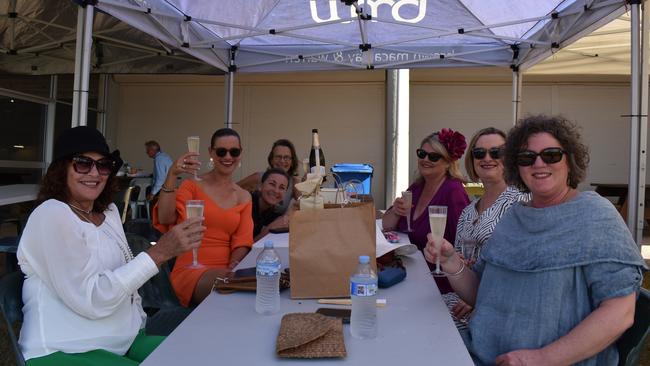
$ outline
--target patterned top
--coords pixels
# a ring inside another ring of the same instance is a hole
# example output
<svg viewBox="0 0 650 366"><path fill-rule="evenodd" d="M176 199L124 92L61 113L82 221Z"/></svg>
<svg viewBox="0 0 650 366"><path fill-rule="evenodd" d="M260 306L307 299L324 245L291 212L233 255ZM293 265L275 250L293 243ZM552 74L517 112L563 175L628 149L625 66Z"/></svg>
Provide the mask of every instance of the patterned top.
<svg viewBox="0 0 650 366"><path fill-rule="evenodd" d="M529 201L529 194L521 192L514 187L508 186L499 196L493 204L480 214L478 212L476 206L479 202L479 198L474 199L462 212L459 218L455 243L456 250L460 252L462 248L463 240L470 239L479 244L479 249L489 239L494 229L502 216L510 207L514 202L521 201Z"/></svg>

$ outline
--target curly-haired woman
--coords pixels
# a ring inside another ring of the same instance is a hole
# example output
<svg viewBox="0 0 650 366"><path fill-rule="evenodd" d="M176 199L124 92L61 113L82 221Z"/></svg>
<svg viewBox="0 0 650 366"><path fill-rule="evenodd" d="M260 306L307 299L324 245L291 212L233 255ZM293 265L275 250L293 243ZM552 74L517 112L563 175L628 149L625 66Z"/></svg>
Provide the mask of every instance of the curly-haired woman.
<svg viewBox="0 0 650 366"><path fill-rule="evenodd" d="M491 364L504 365L618 365L618 354L613 342L633 323L636 297L642 279L641 270L645 265L627 227L612 204L593 192L579 192L576 188L585 177L589 156L575 125L560 117L533 116L520 121L507 135L504 165L507 182L531 194L530 203L515 202L499 221L473 270L465 270L465 265L449 242L438 243L428 242L424 252L427 260L434 263L438 259L459 296L476 308L470 322L470 350L477 365Z"/></svg>
<svg viewBox="0 0 650 366"><path fill-rule="evenodd" d="M454 242L458 220L462 211L469 203L469 199L463 187L463 179L458 161L463 154L467 145L463 135L449 129L443 129L424 138L416 152L418 159L418 168L419 176L416 180L408 189L412 194L412 201L415 208L407 207L401 197L396 199L393 204L386 212L382 219L383 228L387 230L396 229L402 231L407 231L406 215L410 215L412 232L408 234L411 241L422 251L427 243L427 234L431 232L427 210L429 205L440 205L447 206L447 217L444 238L450 242ZM439 288L442 294L452 291L446 278L435 278Z"/></svg>

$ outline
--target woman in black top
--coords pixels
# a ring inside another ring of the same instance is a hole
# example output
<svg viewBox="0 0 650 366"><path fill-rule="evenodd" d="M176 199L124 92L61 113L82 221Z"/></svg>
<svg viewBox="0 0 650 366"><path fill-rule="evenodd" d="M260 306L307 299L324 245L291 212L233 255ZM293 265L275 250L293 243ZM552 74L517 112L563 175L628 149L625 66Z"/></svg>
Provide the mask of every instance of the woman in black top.
<svg viewBox="0 0 650 366"><path fill-rule="evenodd" d="M253 233L255 242L256 241L268 234L269 230L276 229L287 228L289 221L289 210L283 215L279 214L275 208L279 204L281 204L285 193L288 188L289 180L287 173L280 169L273 168L266 171L262 176L260 189L252 193L252 215L254 223L254 229Z"/></svg>

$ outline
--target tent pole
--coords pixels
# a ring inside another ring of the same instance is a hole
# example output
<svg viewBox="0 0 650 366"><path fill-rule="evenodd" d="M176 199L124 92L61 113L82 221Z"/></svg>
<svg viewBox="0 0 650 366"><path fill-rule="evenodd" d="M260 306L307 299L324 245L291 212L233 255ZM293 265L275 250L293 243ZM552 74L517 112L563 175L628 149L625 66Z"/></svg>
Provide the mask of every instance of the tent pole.
<svg viewBox="0 0 650 366"><path fill-rule="evenodd" d="M45 165L43 169L43 173L44 175L53 159L54 132L55 128L56 104L58 85L58 75L50 75L50 87L49 100L47 110L47 121L45 131L44 149L45 155Z"/></svg>
<svg viewBox="0 0 650 366"><path fill-rule="evenodd" d="M87 125L87 115L88 93L92 39L93 15L94 7L87 3L86 6L78 8L76 48L74 85L73 92L72 126L83 126Z"/></svg>
<svg viewBox="0 0 650 366"><path fill-rule="evenodd" d="M226 89L225 98L226 96L225 107L225 126L228 128L232 128L233 122L233 104L234 86L234 82L235 72L237 68L235 63L235 59L237 48L237 46L232 46L230 51L229 70L226 76L226 81L225 85Z"/></svg>
<svg viewBox="0 0 650 366"><path fill-rule="evenodd" d="M512 114L513 122L513 126L518 121L521 113L521 98L522 80L522 76L520 73L519 68L515 66L512 73L512 104L513 110Z"/></svg>
<svg viewBox="0 0 650 366"><path fill-rule="evenodd" d="M226 97L225 103L226 107L225 115L226 113L225 124L226 128L232 128L233 120L232 121L233 113L233 99L234 77L234 72L229 72L225 75L226 81L225 85L226 89L225 97Z"/></svg>
<svg viewBox="0 0 650 366"><path fill-rule="evenodd" d="M410 123L409 112L410 104L409 100L410 74L408 69L402 69L398 70L386 70L386 157L385 206L389 207L397 196L408 187L409 181L409 158L410 154L409 141L409 127Z"/></svg>
<svg viewBox="0 0 650 366"><path fill-rule="evenodd" d="M388 208L396 196L396 171L397 131L397 114L398 70L392 69L386 70L386 105L385 126L386 132L385 136L386 140L385 161L385 207Z"/></svg>
<svg viewBox="0 0 650 366"><path fill-rule="evenodd" d="M643 28L641 24L641 10L640 6L641 0L631 2L631 84L630 143L630 169L629 173L627 219L628 226L636 242L640 247L642 238L645 194L645 176L647 119L647 93L648 87L647 68L642 64L647 61L647 31L648 19L644 19Z"/></svg>

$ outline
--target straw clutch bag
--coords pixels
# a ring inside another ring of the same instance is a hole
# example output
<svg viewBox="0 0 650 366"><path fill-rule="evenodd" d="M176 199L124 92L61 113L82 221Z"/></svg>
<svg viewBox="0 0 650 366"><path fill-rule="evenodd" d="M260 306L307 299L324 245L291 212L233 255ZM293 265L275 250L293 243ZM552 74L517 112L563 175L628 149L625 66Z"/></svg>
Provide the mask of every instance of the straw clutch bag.
<svg viewBox="0 0 650 366"><path fill-rule="evenodd" d="M341 319L329 317L315 313L291 313L283 316L276 344L276 352L279 357L294 358L331 358L335 357L340 358L346 357L346 351L344 342L343 327Z"/></svg>

